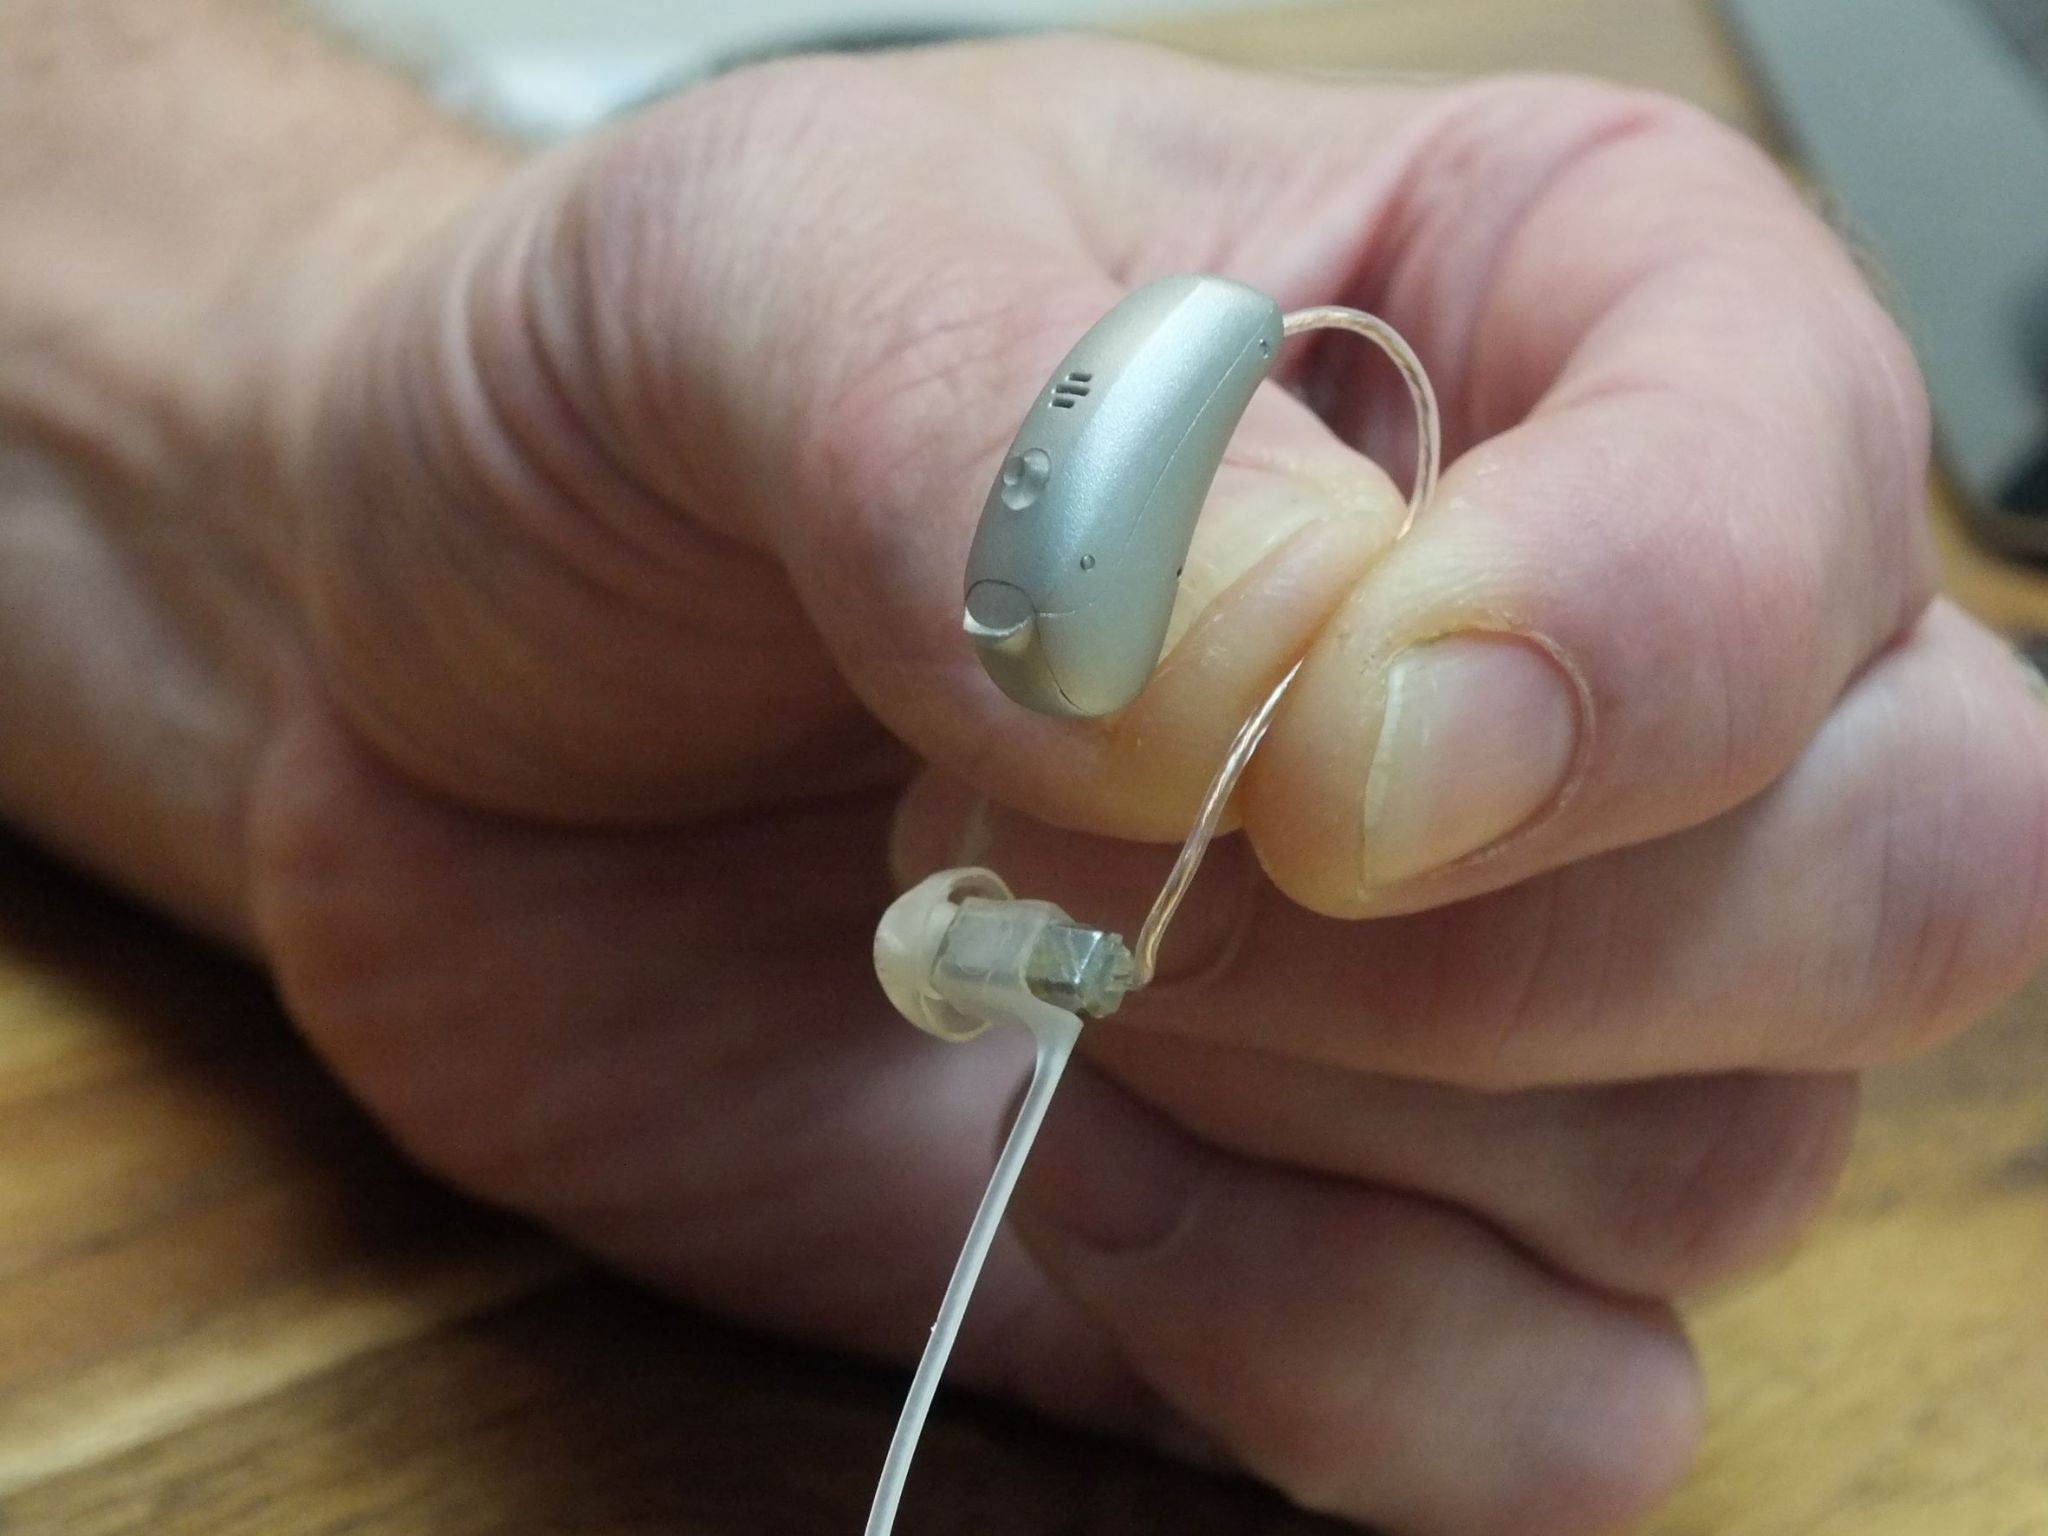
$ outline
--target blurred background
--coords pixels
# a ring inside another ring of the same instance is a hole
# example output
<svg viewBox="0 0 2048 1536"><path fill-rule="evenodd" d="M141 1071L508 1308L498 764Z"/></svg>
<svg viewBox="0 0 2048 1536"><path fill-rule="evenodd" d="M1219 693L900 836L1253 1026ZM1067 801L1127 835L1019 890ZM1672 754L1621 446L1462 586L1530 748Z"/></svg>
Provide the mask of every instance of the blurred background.
<svg viewBox="0 0 2048 1536"><path fill-rule="evenodd" d="M315 7L361 38L429 70L444 96L489 117L506 129L539 137L574 130L628 97L768 51L851 42L881 43L948 32L1113 24L1167 11L1246 11L1246 0L884 0L876 5L846 0L592 0L572 6L550 0L315 0Z"/></svg>

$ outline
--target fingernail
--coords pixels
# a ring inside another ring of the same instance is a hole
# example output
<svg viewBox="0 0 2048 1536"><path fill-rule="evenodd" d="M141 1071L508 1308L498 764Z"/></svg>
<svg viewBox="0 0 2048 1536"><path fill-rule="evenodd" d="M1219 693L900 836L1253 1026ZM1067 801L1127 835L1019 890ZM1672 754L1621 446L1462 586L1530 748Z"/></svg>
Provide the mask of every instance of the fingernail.
<svg viewBox="0 0 2048 1536"><path fill-rule="evenodd" d="M1364 795L1364 879L1369 886L1382 886L1441 868L1516 831L1551 803L1560 791L1577 753L1581 711L1577 689L1556 660L1536 644L1504 636L1459 636L1420 645L1398 655L1388 669L1385 708Z"/></svg>
<svg viewBox="0 0 2048 1536"><path fill-rule="evenodd" d="M1028 1223L1089 1249L1107 1253L1126 1253L1162 1244L1180 1225L1196 1182L1198 1153L1153 1111L1113 1086L1085 1065L1076 1064L1063 1084L1019 1186L1020 1210Z"/></svg>

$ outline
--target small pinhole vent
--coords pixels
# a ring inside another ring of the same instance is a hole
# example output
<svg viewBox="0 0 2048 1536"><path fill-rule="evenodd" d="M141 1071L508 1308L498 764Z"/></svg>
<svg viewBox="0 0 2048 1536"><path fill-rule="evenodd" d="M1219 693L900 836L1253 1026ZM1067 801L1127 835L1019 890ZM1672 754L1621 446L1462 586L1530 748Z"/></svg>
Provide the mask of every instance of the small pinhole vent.
<svg viewBox="0 0 2048 1536"><path fill-rule="evenodd" d="M1095 565L1095 557L1091 554L1085 554L1080 557L1079 564L1081 570L1085 572L1093 569Z"/></svg>

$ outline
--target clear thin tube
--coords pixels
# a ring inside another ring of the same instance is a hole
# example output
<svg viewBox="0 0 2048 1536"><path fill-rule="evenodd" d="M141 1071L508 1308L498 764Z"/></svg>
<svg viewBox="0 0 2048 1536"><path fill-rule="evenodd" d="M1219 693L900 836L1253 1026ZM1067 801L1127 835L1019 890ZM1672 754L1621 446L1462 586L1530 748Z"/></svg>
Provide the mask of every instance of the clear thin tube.
<svg viewBox="0 0 2048 1536"><path fill-rule="evenodd" d="M1233 793L1282 700L1301 668L1298 659L1237 731L1207 789L1193 825L1133 944L1133 990L1152 981L1165 932L1195 878ZM1282 324L1286 337L1321 329L1345 330L1374 342L1393 362L1408 389L1417 424L1416 472L1398 537L1405 535L1436 489L1441 457L1441 427L1435 394L1421 362L1407 342L1388 323L1364 311L1338 306L1323 306L1288 313Z"/></svg>
<svg viewBox="0 0 2048 1536"><path fill-rule="evenodd" d="M866 1536L889 1536L914 1453L975 1285L989 1253L1025 1161L1078 1038L1078 1018L1069 1029L1034 1027L1036 1051L1031 1078L955 1265L928 1340L909 1387L885 1460L866 1527Z"/></svg>

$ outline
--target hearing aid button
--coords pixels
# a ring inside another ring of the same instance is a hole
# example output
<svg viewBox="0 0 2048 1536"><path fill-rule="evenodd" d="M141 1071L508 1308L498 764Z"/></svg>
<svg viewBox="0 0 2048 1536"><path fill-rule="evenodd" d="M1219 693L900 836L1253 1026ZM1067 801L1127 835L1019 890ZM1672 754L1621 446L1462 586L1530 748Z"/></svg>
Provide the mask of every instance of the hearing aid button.
<svg viewBox="0 0 2048 1536"><path fill-rule="evenodd" d="M1032 449L1007 459L1000 473L1001 498L1006 506L1013 510L1024 510L1035 502L1049 480L1051 469L1050 455L1041 449Z"/></svg>
<svg viewBox="0 0 2048 1536"><path fill-rule="evenodd" d="M1029 650L1036 633L1036 614L1028 594L1011 583L995 580L984 580L975 583L968 592L962 626L964 632L978 648L1008 655L1021 655Z"/></svg>

